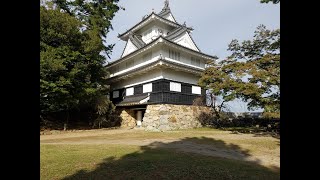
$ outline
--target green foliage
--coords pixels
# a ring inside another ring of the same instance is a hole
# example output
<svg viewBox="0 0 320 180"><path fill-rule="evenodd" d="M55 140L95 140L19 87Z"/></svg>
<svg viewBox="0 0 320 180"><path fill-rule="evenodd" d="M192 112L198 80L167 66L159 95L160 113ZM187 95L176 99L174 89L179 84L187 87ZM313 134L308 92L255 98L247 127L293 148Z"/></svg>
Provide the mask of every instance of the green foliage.
<svg viewBox="0 0 320 180"><path fill-rule="evenodd" d="M59 8L80 20L83 24L83 27L92 32L93 34L101 36L104 41L108 32L113 29L111 22L116 12L120 9L125 9L120 7L116 4L120 0L93 0L89 1L79 0L70 1L64 0L53 0ZM107 55L112 52L113 44L102 47L104 51Z"/></svg>
<svg viewBox="0 0 320 180"><path fill-rule="evenodd" d="M240 43L236 40L232 40L227 49L233 53L226 59L217 64L213 64L208 68L205 71L199 81L199 85L207 89L211 89L213 94L216 96L221 96L224 102L235 100L237 98L241 99L248 103L248 108L251 110L257 108L263 108L267 112L280 112L280 29L274 30L267 30L265 26L260 25L255 32L254 39L252 40L247 40Z"/></svg>
<svg viewBox="0 0 320 180"><path fill-rule="evenodd" d="M80 94L74 93L77 91L81 91L82 89L80 85L81 81L79 83L77 80L83 77L80 72L85 65L82 61L84 57L81 53L81 41L84 37L79 30L80 22L68 14L60 13L59 10L48 10L44 7L40 7L40 102L42 113L54 112L66 110L76 107L79 103L80 98Z"/></svg>
<svg viewBox="0 0 320 180"><path fill-rule="evenodd" d="M107 115L107 116L111 114L113 111L114 113L115 107L106 96L103 96L99 98L98 97L95 108L96 109L96 113L100 116Z"/></svg>
<svg viewBox="0 0 320 180"><path fill-rule="evenodd" d="M108 87L106 84L106 77L108 73L103 66L105 59L101 52L111 53L112 45L106 47L103 43L107 33L112 26L110 22L119 8L113 1L100 1L95 3L84 3L84 1L78 0L69 3L75 3L79 5L71 7L70 4L63 0L57 0L50 4L47 4L40 7L40 104L41 114L45 114L64 111L67 112L72 109L80 109L83 107L90 107L94 108L98 99L107 93ZM98 105L101 107L105 105L98 113L107 112L106 108L112 108L109 102Z"/></svg>
<svg viewBox="0 0 320 180"><path fill-rule="evenodd" d="M266 3L273 2L273 4L277 4L280 3L280 0L260 0L261 3Z"/></svg>
<svg viewBox="0 0 320 180"><path fill-rule="evenodd" d="M97 127L101 128L101 125L105 124L109 127L111 122L110 122L112 115L115 111L115 107L111 101L106 96L102 96L98 98L95 106L95 110L97 117L94 122L94 126L99 126Z"/></svg>
<svg viewBox="0 0 320 180"><path fill-rule="evenodd" d="M279 119L280 117L280 113L278 112L265 112L262 114L263 118L268 119Z"/></svg>

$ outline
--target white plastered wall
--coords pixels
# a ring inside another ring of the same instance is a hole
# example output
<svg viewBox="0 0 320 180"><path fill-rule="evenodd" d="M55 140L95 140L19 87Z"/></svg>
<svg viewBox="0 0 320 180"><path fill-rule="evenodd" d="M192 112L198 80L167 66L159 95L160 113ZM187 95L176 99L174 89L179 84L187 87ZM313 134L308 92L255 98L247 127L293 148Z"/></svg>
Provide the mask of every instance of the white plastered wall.
<svg viewBox="0 0 320 180"><path fill-rule="evenodd" d="M174 42L176 42L176 43L188 48L192 49L199 52L199 51L194 43L191 38L189 34L186 31L186 33L180 36L175 39L174 38Z"/></svg>
<svg viewBox="0 0 320 180"><path fill-rule="evenodd" d="M163 78L162 73L163 72L159 69L155 70L153 70L141 75L126 79L127 80L122 80L119 82L113 84L112 88L114 89L125 88L140 84L145 83L156 80L161 79Z"/></svg>
<svg viewBox="0 0 320 180"><path fill-rule="evenodd" d="M191 61L191 57L192 57L194 56L188 53L186 53L182 51L180 51L174 48L170 48L171 49L175 51L181 52L180 53L180 62L190 65L192 65ZM168 48L167 46L162 49L161 53L164 57L169 58L169 47ZM196 57L196 58L200 59L200 66L201 68L205 68L205 61L203 59Z"/></svg>
<svg viewBox="0 0 320 180"><path fill-rule="evenodd" d="M130 39L129 39L127 43L123 54L122 57L127 56L125 55L129 54L134 51L137 50L137 49L133 43L132 43Z"/></svg>
<svg viewBox="0 0 320 180"><path fill-rule="evenodd" d="M154 22L151 22L147 25L143 27L134 33L136 33L142 35L142 40L146 43L148 43L152 41L151 37L152 38L154 39L157 38L160 34L158 32L159 29L163 30L162 31L162 35L165 36L169 33L167 32L173 31L175 28L161 22L157 21L152 21ZM147 36L146 32L150 32L151 33L150 36Z"/></svg>
<svg viewBox="0 0 320 180"><path fill-rule="evenodd" d="M114 66L118 66L119 67L118 70L116 71L117 68L114 67L109 70L111 74L114 74L125 70L129 68L133 68L135 66L153 59L158 57L160 53L160 49L161 48L157 47L150 50L148 50L134 57L124 61ZM151 51L151 55L152 53L151 59L149 59L145 61L143 58L143 57L146 53L150 53ZM133 61L133 62L130 67L127 68L126 63L129 61Z"/></svg>
<svg viewBox="0 0 320 180"><path fill-rule="evenodd" d="M161 79L165 79L169 80L182 82L197 85L200 76L196 76L196 75L180 71L176 71L172 69L166 68L168 69L157 69L149 71L147 73L123 80L120 81L113 84L112 89L126 88L140 84L142 84Z"/></svg>
<svg viewBox="0 0 320 180"><path fill-rule="evenodd" d="M200 77L201 76L196 76L196 75L180 71L176 71L172 69L162 69L162 75L164 79L172 80L186 83L193 84L197 84Z"/></svg>

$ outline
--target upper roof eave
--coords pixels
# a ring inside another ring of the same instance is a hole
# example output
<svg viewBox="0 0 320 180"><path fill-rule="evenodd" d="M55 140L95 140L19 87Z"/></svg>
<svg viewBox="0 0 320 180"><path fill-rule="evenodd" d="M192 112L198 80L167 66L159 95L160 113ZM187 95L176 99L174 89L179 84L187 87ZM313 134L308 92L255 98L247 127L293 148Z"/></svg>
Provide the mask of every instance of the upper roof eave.
<svg viewBox="0 0 320 180"><path fill-rule="evenodd" d="M118 59L109 63L106 65L104 66L106 67L110 66L116 63L123 61L123 60L128 58L129 56L139 53L140 50L141 52L141 50L149 47L154 44L159 40L161 36L159 36L159 37L147 44L143 47L132 52L126 55L125 56Z"/></svg>
<svg viewBox="0 0 320 180"><path fill-rule="evenodd" d="M159 18L165 22L166 23L176 27L180 27L184 26L180 24L169 20L164 18L159 15L154 13L153 11L148 17L144 19L125 32L123 33L118 35L118 39L119 38L122 40L126 40L127 37L130 32L132 31L138 26L142 24L154 16L155 17ZM193 28L189 27L188 26L188 30L193 31L191 30L195 30Z"/></svg>
<svg viewBox="0 0 320 180"><path fill-rule="evenodd" d="M186 47L171 41L172 40L168 40L168 39L164 37L162 38L173 45L176 45L177 46L193 52L201 55L206 56L206 57L211 59L214 60L218 59L218 57L216 56L212 56L204 53L200 51L196 51L190 48L188 48Z"/></svg>
<svg viewBox="0 0 320 180"><path fill-rule="evenodd" d="M213 56L205 54L206 53L196 51L192 49L185 47L179 44L173 42L169 40L162 36L160 36L154 40L143 47L134 51L127 55L119 59L109 63L106 65L104 66L108 68L116 63L119 63L125 59L126 59L131 55L133 55L144 49L149 47L157 42L160 38L163 39L168 42L172 45L177 46L183 48L188 51L205 56L210 59L215 60L219 58L217 56Z"/></svg>

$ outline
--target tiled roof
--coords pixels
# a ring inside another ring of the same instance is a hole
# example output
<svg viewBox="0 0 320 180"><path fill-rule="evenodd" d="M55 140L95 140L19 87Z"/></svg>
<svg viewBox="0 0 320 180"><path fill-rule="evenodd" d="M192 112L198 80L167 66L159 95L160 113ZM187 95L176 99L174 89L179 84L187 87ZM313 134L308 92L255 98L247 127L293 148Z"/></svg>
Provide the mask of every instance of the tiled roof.
<svg viewBox="0 0 320 180"><path fill-rule="evenodd" d="M184 33L188 30L187 27L181 26L183 27L179 27L170 32L166 37L168 40L172 40L177 37L183 33Z"/></svg>
<svg viewBox="0 0 320 180"><path fill-rule="evenodd" d="M141 21L125 32L121 34L118 35L119 39L120 38L126 34L131 31L136 27L141 24L154 15L159 18L165 22L172 24L173 24L177 27L180 27L184 25L182 25L177 23L164 18L161 16L153 12ZM189 30L193 30L192 28L188 27Z"/></svg>
<svg viewBox="0 0 320 180"><path fill-rule="evenodd" d="M120 103L116 104L116 106L127 106L141 104L140 101L145 99L150 95L146 94L141 94L143 95L126 96Z"/></svg>
<svg viewBox="0 0 320 180"><path fill-rule="evenodd" d="M193 52L209 57L213 59L218 59L218 57L217 56L213 56L200 52L194 50L183 46L179 44L173 42L165 37L161 36L160 36L151 42L147 44L143 47L134 51L127 55L126 56L114 61L107 64L106 66L109 66L115 63L122 61L127 57L133 54L135 54L142 50L142 49L146 48L150 46L161 38L173 45L180 47L181 47L192 52Z"/></svg>
<svg viewBox="0 0 320 180"><path fill-rule="evenodd" d="M179 27L177 28L173 31L168 34L165 38L171 41L175 40L174 39L182 34L186 33L184 32L189 32L187 27L185 26L181 26L183 27ZM195 45L197 49L201 52L200 50L193 39L191 35L190 37L191 39Z"/></svg>
<svg viewBox="0 0 320 180"><path fill-rule="evenodd" d="M147 44L141 39L143 38L139 35L137 35L133 34L129 36L129 38L134 45L139 49L145 46Z"/></svg>

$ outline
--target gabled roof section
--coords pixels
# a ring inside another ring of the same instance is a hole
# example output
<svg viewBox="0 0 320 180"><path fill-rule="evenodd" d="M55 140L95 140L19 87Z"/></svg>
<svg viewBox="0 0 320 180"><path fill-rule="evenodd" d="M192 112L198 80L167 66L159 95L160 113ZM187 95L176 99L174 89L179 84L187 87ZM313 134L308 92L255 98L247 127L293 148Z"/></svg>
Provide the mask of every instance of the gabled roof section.
<svg viewBox="0 0 320 180"><path fill-rule="evenodd" d="M213 59L215 60L219 58L217 56L213 56L203 53L200 51L196 51L187 47L181 45L174 42L173 42L165 37L160 36L165 40L165 41L174 46L180 47L188 51L204 56L207 58Z"/></svg>
<svg viewBox="0 0 320 180"><path fill-rule="evenodd" d="M122 53L121 57L123 57L132 52L145 46L146 44L142 39L142 37L140 35L132 34L129 37L129 38Z"/></svg>
<svg viewBox="0 0 320 180"><path fill-rule="evenodd" d="M173 22L177 22L174 17L172 13L171 12L169 5L169 1L166 0L165 3L164 7L163 8L158 14L160 16L166 19L170 19L168 20L172 19Z"/></svg>
<svg viewBox="0 0 320 180"><path fill-rule="evenodd" d="M137 49L133 43L132 44L131 40L128 40L126 43L125 47L122 52L121 57L121 58L125 56L125 55L130 53L130 50L132 52L131 48L132 49L135 49L133 51Z"/></svg>
<svg viewBox="0 0 320 180"><path fill-rule="evenodd" d="M180 27L184 25L182 25L177 23L164 18L158 15L153 12L141 21L125 32L121 34L118 35L119 38L123 40L127 40L129 34L136 31L147 24L150 21L154 20L158 20L169 25L173 27ZM188 26L188 30L193 30L193 28L189 27Z"/></svg>
<svg viewBox="0 0 320 180"><path fill-rule="evenodd" d="M176 28L175 30L170 32L166 37L168 40L172 40L177 37L181 35L182 34L183 34L189 30L185 27L183 26L180 27Z"/></svg>
<svg viewBox="0 0 320 180"><path fill-rule="evenodd" d="M145 46L147 44L141 39L143 38L139 35L137 35L133 34L129 36L129 38L134 45L139 49Z"/></svg>
<svg viewBox="0 0 320 180"><path fill-rule="evenodd" d="M173 31L169 33L166 37L166 39L167 39L171 41L172 41L177 38L187 33L191 40L194 45L199 52L200 50L196 44L192 37L189 33L189 31L185 25L184 26L177 28Z"/></svg>

